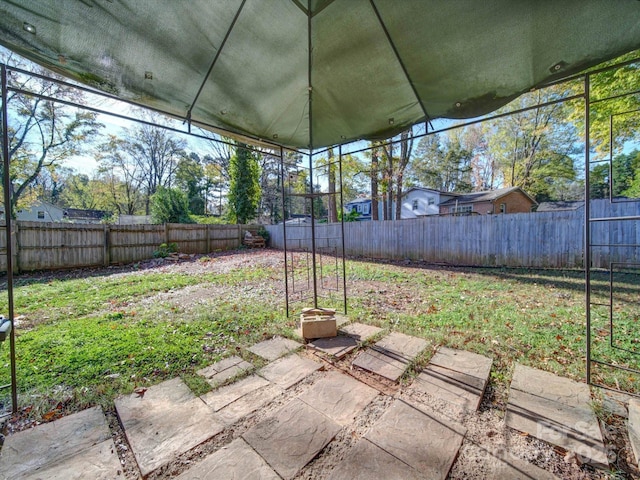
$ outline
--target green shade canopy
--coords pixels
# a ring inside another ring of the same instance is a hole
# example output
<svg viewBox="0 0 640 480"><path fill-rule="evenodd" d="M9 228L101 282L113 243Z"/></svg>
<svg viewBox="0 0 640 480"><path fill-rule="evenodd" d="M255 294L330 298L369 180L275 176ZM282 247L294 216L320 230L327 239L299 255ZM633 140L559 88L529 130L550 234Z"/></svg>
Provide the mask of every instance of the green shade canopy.
<svg viewBox="0 0 640 480"><path fill-rule="evenodd" d="M0 44L57 72L125 99L198 123L299 148L317 148L364 138L384 138L426 119L474 117L495 110L523 92L546 81L571 74L640 47L640 1L634 0L105 0L0 0Z"/></svg>

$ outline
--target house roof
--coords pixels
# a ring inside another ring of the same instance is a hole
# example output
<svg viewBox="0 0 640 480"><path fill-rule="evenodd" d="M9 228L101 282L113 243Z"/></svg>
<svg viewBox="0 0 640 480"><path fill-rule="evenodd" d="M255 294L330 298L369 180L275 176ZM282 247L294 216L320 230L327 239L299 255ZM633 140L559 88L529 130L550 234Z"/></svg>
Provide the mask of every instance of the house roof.
<svg viewBox="0 0 640 480"><path fill-rule="evenodd" d="M538 207L536 211L538 212L542 212L569 211L576 210L584 206L584 201L556 201L554 202L541 202Z"/></svg>
<svg viewBox="0 0 640 480"><path fill-rule="evenodd" d="M495 190L458 194L453 198L439 204L442 206L483 202L492 202L510 193L518 191L522 193L534 203L536 203L534 199L525 192L519 187L509 187Z"/></svg>
<svg viewBox="0 0 640 480"><path fill-rule="evenodd" d="M89 209L64 208L64 215L69 219L91 219L100 220L107 216L108 212L100 210Z"/></svg>

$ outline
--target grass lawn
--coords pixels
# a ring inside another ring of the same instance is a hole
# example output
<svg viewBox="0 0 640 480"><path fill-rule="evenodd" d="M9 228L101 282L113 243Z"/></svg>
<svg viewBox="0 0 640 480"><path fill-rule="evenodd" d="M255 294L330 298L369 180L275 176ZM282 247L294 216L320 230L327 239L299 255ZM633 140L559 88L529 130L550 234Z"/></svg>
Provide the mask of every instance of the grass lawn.
<svg viewBox="0 0 640 480"><path fill-rule="evenodd" d="M86 275L23 276L15 279L17 330L17 367L21 409L33 418L45 418L53 412L75 410L92 404L111 405L115 396L179 375L199 394L209 388L194 372L231 353L245 355L243 348L275 334L296 338L295 319L285 319L283 273L281 252L244 252L160 268L94 271ZM492 383L497 392L506 390L515 361L580 380L585 376L585 330L583 272L453 268L351 261L346 264L350 319L429 339L431 346L419 360L419 364L426 363L439 344L464 349L493 357ZM623 347L639 349L638 311L620 308L617 312ZM619 348L610 349L606 326L594 341L596 353L633 368L640 368L640 358ZM637 392L640 380L630 372L601 372L603 381ZM620 295L636 299L640 282L636 275L619 276ZM9 382L8 343L2 344L0 382ZM0 312L6 312L6 294L0 300ZM595 279L603 289L609 277ZM223 268L226 262L243 259Z"/></svg>

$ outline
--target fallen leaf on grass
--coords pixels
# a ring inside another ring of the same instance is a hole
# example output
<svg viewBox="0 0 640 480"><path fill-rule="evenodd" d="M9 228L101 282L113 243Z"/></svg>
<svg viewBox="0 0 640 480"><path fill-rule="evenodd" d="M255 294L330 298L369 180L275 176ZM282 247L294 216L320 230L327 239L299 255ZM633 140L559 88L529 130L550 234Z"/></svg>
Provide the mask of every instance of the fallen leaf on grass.
<svg viewBox="0 0 640 480"><path fill-rule="evenodd" d="M135 389L134 392L138 398L143 398L147 390L147 388L137 388L139 389Z"/></svg>

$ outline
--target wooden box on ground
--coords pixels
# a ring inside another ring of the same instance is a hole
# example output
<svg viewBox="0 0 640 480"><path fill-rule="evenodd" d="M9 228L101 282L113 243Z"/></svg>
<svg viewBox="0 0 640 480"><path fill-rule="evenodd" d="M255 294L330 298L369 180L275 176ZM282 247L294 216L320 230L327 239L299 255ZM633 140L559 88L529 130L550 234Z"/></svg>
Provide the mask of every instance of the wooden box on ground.
<svg viewBox="0 0 640 480"><path fill-rule="evenodd" d="M306 308L302 310L301 319L301 326L302 336L305 340L322 338L337 337L337 324L335 316L335 310L329 309L320 309Z"/></svg>

